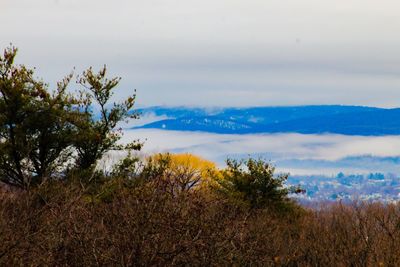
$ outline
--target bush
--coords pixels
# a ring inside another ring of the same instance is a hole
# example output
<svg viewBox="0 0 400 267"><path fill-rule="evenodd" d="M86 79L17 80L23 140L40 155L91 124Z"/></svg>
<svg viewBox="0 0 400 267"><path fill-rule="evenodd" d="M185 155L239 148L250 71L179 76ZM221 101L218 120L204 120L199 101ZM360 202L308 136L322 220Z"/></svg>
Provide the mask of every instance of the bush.
<svg viewBox="0 0 400 267"><path fill-rule="evenodd" d="M293 191L285 185L288 175L282 175L274 176L275 168L268 163L262 160L249 159L245 161L228 160L226 169L222 171L222 179L217 179L218 184L217 191L226 196L234 201L239 202L253 209L259 209L268 208L278 210L290 209L296 205L287 197L290 192L299 193L302 191L297 189Z"/></svg>
<svg viewBox="0 0 400 267"><path fill-rule="evenodd" d="M167 186L169 191L172 193L178 193L191 190L208 189L209 185L213 182L213 178L217 175L218 171L215 163L204 159L198 156L187 153L181 154L173 154L168 153L164 154L157 154L148 158L144 169L144 176L149 178L154 177L157 179L161 177Z"/></svg>
<svg viewBox="0 0 400 267"><path fill-rule="evenodd" d="M305 212L298 216L279 216L261 209L243 209L224 199L206 197L201 190L184 191L176 196L162 190L162 184L149 182L131 186L122 179L115 179L104 185L104 194L93 200L87 197L90 193L78 183L51 182L27 192L23 191L3 194L0 199L0 266L11 266L27 265L32 266L58 266L127 265L131 266L156 265L202 265L311 266L399 266L400 258L397 252L400 248L400 206L358 203L351 205L336 204Z"/></svg>

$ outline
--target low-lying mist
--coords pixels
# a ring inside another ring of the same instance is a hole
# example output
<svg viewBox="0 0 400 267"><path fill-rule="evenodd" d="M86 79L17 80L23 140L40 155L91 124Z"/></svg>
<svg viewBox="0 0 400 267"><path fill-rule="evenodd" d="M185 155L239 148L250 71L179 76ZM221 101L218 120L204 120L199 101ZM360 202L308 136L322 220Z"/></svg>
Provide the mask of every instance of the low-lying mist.
<svg viewBox="0 0 400 267"><path fill-rule="evenodd" d="M128 142L134 139L139 139L145 142L143 153L170 152L181 153L186 152L196 154L216 162L222 167L227 157L244 158L251 156L260 157L269 160L277 166L277 170L294 174L322 174L329 175L344 172L350 173L389 172L399 174L400 150L400 136L390 136L376 137L333 135L329 134L323 135L285 134L230 135L194 132L169 131L148 129L125 130L122 142Z"/></svg>

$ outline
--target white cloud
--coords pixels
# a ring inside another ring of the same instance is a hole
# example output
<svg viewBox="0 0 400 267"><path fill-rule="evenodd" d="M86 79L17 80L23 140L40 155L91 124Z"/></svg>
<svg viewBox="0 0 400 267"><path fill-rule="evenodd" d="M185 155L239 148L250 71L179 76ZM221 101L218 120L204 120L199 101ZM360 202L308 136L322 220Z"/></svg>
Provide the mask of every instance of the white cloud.
<svg viewBox="0 0 400 267"><path fill-rule="evenodd" d="M379 157L400 157L400 136L369 137L337 135L318 135L284 134L234 135L225 135L208 133L153 130L141 129L135 130L125 131L123 141L126 142L139 138L143 140L147 139L143 150L145 153L168 152L187 152L197 154L209 159L217 162L222 165L222 161L229 156L261 155L273 161L278 161L295 159L310 160L320 160L335 161L352 156L362 156L369 155ZM316 169L311 171L312 173L321 172L328 172L332 170L332 167L324 170ZM298 169L285 168L284 170L290 170L301 173ZM359 166L350 170L356 171L363 170Z"/></svg>

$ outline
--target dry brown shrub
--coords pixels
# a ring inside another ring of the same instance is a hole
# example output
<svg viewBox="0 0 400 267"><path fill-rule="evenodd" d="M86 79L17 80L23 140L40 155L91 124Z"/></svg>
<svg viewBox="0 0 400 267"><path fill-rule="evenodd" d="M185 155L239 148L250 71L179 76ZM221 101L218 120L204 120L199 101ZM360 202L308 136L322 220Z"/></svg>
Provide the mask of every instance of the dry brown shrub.
<svg viewBox="0 0 400 267"><path fill-rule="evenodd" d="M190 191L175 195L165 192L161 183L150 182L128 187L124 181L112 181L113 192L104 199L77 184L57 182L43 186L34 192L14 192L12 196L0 197L0 266L7 266L97 266L144 266L187 265L202 266L207 265L320 266L400 266L400 206L394 205L355 203L351 205L337 204L324 206L314 210L299 211L282 215L265 210L249 210L217 197L204 196L200 191Z"/></svg>

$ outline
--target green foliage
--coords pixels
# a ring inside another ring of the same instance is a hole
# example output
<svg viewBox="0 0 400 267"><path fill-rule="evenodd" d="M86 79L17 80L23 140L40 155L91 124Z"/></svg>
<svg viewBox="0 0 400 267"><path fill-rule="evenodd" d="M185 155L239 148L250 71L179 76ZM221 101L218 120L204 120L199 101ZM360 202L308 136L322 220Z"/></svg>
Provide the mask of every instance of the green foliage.
<svg viewBox="0 0 400 267"><path fill-rule="evenodd" d="M131 151L129 151L127 156L125 157L116 164L113 167L113 169L111 173L111 176L115 177L119 177L129 179L133 179L139 177L141 171L143 166L143 164L138 157L132 155Z"/></svg>
<svg viewBox="0 0 400 267"><path fill-rule="evenodd" d="M117 145L117 141L121 138L121 130L116 129L118 123L129 118L136 118L139 116L132 111L135 101L135 95L129 96L126 100L121 103L113 103L112 107L108 108L113 93L120 80L119 77L110 79L106 78L106 67L104 66L97 74L90 68L82 74L78 81L87 91L81 93L80 104L80 108L83 112L82 120L78 122L78 134L74 144L78 152L78 162L77 167L83 169L92 168L99 159L109 150L122 149L123 147ZM142 144L136 141L128 145L128 149L140 150ZM93 109L94 105L98 107L101 115L100 119L95 120L95 115Z"/></svg>
<svg viewBox="0 0 400 267"><path fill-rule="evenodd" d="M77 169L86 171L88 179L92 179L97 161L108 151L118 149L140 150L142 144L136 141L124 147L116 143L121 137L121 130L116 128L118 123L129 118L137 118L137 114L133 110L135 95L129 97L121 103L112 103L110 99L121 78L106 79L106 66L96 73L90 68L81 75L77 82L85 88L77 94L68 93L67 88L74 75L69 75L59 82L54 90L50 90L48 85L34 77L34 70L29 69L22 65L14 65L17 49L9 46L0 57L0 181L15 186L26 189L40 184L49 179L66 177L66 170ZM99 107L101 117L97 119L93 109Z"/></svg>
<svg viewBox="0 0 400 267"><path fill-rule="evenodd" d="M243 203L253 209L273 208L284 209L292 205L292 204L288 197L290 191L284 184L288 177L288 175L282 175L274 176L275 168L268 163L262 160L249 159L245 161L240 161L228 159L227 162L227 168L222 171L222 178L216 179L218 185L217 190L225 196L237 202Z"/></svg>
<svg viewBox="0 0 400 267"><path fill-rule="evenodd" d="M142 173L142 177L143 177L147 180L154 180L164 176L167 170L170 168L171 164L171 155L168 153L164 154L157 154L156 156L150 157L148 159L143 169Z"/></svg>
<svg viewBox="0 0 400 267"><path fill-rule="evenodd" d="M4 51L4 56L0 58L0 162L0 179L6 183L24 188L28 188L32 185L40 184L43 180L56 173L58 167L65 163L70 152L72 128L71 120L74 112L72 108L73 102L71 96L65 92L72 75L67 76L63 81L59 82L54 93L50 94L47 85L33 77L34 72L24 66L17 66L13 64L17 52L16 48L10 47Z"/></svg>

